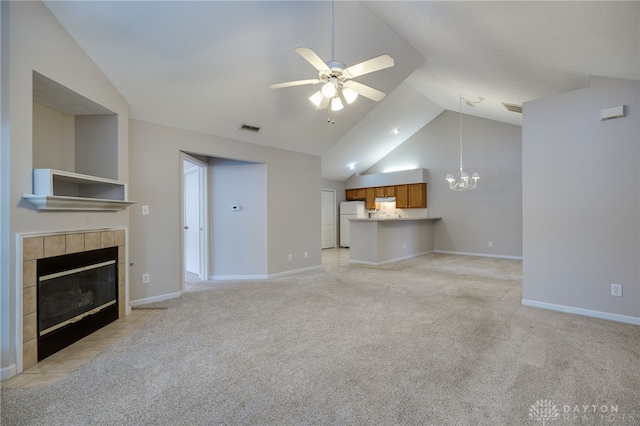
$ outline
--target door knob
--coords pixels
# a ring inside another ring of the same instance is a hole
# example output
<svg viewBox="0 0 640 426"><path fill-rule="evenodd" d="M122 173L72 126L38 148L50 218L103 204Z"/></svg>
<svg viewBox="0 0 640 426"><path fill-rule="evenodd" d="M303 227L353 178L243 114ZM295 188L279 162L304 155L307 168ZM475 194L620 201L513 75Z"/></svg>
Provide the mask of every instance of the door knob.
<svg viewBox="0 0 640 426"><path fill-rule="evenodd" d="M188 230L188 226L184 226L185 231L187 228Z"/></svg>

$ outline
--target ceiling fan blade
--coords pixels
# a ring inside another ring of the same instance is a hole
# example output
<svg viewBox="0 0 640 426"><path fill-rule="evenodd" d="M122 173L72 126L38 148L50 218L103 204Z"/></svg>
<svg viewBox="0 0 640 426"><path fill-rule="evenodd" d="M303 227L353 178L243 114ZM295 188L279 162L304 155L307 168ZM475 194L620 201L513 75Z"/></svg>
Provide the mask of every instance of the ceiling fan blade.
<svg viewBox="0 0 640 426"><path fill-rule="evenodd" d="M315 109L318 110L326 109L328 107L330 100L330 98L324 97L323 98L321 102Z"/></svg>
<svg viewBox="0 0 640 426"><path fill-rule="evenodd" d="M385 93L378 90L355 81L350 80L346 86L350 88L359 94L377 102L381 101L386 95Z"/></svg>
<svg viewBox="0 0 640 426"><path fill-rule="evenodd" d="M342 72L347 72L351 79L359 76L373 72L391 67L395 65L393 58L386 54L384 54L379 56L360 63L347 68Z"/></svg>
<svg viewBox="0 0 640 426"><path fill-rule="evenodd" d="M328 66L312 49L301 47L299 47L294 50L298 53L313 66L319 71L330 71Z"/></svg>
<svg viewBox="0 0 640 426"><path fill-rule="evenodd" d="M293 81L269 85L268 87L272 89L276 89L281 88L295 86L310 84L316 84L321 82L321 80L317 79L310 79L306 80L303 80Z"/></svg>

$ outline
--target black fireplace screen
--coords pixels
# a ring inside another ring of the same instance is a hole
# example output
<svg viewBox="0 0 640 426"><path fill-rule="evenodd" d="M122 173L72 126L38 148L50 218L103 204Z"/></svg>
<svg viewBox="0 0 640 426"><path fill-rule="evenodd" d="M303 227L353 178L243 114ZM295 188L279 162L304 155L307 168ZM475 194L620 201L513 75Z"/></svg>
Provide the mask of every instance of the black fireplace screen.
<svg viewBox="0 0 640 426"><path fill-rule="evenodd" d="M116 303L116 260L109 261L39 277L39 309L38 311L40 336L65 325L76 321L108 306Z"/></svg>

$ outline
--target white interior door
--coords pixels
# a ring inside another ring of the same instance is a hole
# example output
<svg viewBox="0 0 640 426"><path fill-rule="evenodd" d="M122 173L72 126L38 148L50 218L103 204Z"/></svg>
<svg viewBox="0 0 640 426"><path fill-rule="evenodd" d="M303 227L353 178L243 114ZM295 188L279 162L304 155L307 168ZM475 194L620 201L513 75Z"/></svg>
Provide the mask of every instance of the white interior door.
<svg viewBox="0 0 640 426"><path fill-rule="evenodd" d="M335 190L322 190L321 215L321 219L322 249L328 248L332 248L336 246L335 237L335 209L336 211L335 202Z"/></svg>
<svg viewBox="0 0 640 426"><path fill-rule="evenodd" d="M206 165L200 162L185 157L183 160L183 223L184 265L185 271L195 274L202 280L206 279L206 235L205 231L206 225L206 178Z"/></svg>

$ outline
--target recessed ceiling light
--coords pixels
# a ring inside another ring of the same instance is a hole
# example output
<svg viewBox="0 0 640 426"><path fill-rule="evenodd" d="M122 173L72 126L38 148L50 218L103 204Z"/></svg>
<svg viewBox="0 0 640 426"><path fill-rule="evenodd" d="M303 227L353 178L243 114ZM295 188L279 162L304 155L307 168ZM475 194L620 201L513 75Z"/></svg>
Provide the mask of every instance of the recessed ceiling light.
<svg viewBox="0 0 640 426"><path fill-rule="evenodd" d="M392 131L393 134L399 134L400 130L400 129L398 126L396 129L395 127Z"/></svg>
<svg viewBox="0 0 640 426"><path fill-rule="evenodd" d="M349 169L354 170L355 168L355 163L352 163L348 165Z"/></svg>

